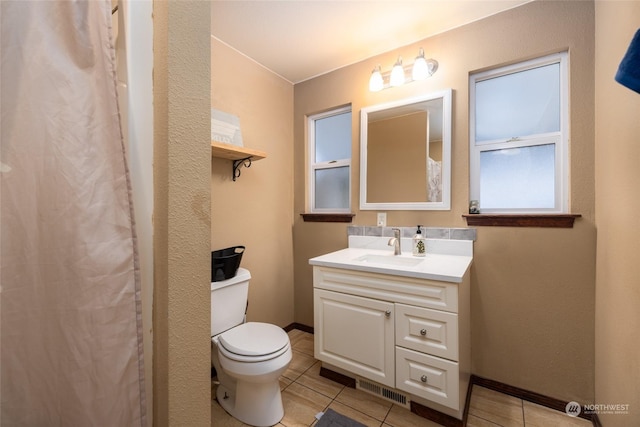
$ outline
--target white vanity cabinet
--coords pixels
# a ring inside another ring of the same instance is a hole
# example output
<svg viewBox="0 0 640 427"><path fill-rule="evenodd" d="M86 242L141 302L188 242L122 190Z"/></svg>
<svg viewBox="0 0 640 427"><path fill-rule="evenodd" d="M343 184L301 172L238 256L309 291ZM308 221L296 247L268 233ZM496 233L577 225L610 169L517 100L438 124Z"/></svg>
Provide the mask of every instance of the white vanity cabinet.
<svg viewBox="0 0 640 427"><path fill-rule="evenodd" d="M330 369L334 369L346 375L350 373L407 394L410 400L462 420L470 374L469 270L459 280L453 282L314 265L314 325L315 357Z"/></svg>

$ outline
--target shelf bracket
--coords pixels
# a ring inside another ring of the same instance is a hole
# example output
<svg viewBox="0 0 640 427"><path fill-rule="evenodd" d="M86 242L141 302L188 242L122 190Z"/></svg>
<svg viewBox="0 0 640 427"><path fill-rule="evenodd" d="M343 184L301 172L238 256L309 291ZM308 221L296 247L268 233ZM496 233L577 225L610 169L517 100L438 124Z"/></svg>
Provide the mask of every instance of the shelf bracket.
<svg viewBox="0 0 640 427"><path fill-rule="evenodd" d="M245 158L236 160L233 161L233 181L237 181L236 180L241 174L240 167L243 166L247 168L249 168L250 167L252 163L251 156Z"/></svg>

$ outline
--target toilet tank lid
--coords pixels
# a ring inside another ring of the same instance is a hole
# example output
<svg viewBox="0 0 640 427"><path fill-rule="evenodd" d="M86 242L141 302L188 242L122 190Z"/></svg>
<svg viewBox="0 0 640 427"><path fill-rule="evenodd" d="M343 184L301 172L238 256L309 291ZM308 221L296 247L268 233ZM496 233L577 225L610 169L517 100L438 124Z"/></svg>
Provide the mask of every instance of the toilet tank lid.
<svg viewBox="0 0 640 427"><path fill-rule="evenodd" d="M244 281L250 281L251 277L250 271L244 268L239 268L235 276L226 280L211 282L211 290L219 289L228 286L243 282Z"/></svg>
<svg viewBox="0 0 640 427"><path fill-rule="evenodd" d="M223 333L219 337L219 341L227 351L237 354L247 356L261 356L276 352L289 344L289 338L287 333L281 328L275 325L271 324L256 322L248 322L233 328Z"/></svg>

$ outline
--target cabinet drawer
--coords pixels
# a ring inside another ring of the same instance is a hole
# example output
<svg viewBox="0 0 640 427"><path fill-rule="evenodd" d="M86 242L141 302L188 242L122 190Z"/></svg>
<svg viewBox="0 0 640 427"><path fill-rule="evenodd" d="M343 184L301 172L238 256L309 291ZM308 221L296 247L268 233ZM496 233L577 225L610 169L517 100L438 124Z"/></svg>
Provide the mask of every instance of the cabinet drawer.
<svg viewBox="0 0 640 427"><path fill-rule="evenodd" d="M319 288L337 292L393 302L407 304L457 313L458 309L458 284L454 283L407 277L342 269L313 266L314 288Z"/></svg>
<svg viewBox="0 0 640 427"><path fill-rule="evenodd" d="M396 345L437 356L456 361L458 360L458 318L457 314L401 304L396 304L396 311L395 334Z"/></svg>
<svg viewBox="0 0 640 427"><path fill-rule="evenodd" d="M456 410L460 410L459 381L459 370L458 363L427 355L403 348L396 347L396 388Z"/></svg>

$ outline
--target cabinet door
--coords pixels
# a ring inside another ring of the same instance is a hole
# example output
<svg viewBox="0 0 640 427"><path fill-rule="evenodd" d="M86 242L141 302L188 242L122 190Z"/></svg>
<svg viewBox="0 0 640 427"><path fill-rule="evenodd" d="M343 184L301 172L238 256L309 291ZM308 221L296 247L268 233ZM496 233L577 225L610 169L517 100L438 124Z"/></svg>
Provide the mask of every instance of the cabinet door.
<svg viewBox="0 0 640 427"><path fill-rule="evenodd" d="M395 386L394 341L394 303L318 289L314 289L314 332L315 358L327 363L390 387Z"/></svg>
<svg viewBox="0 0 640 427"><path fill-rule="evenodd" d="M458 360L458 314L400 304L396 304L396 345L456 361Z"/></svg>

